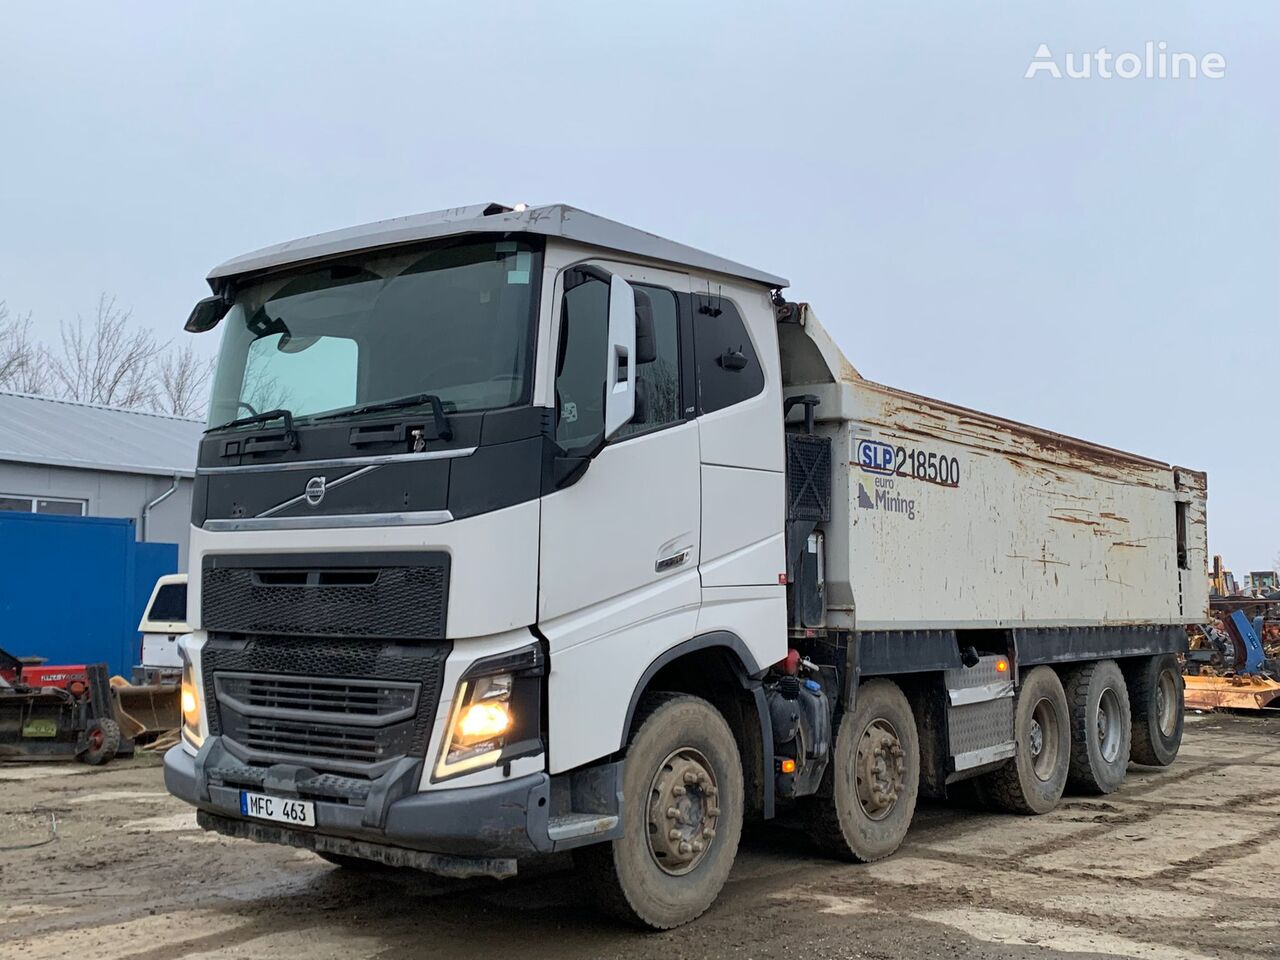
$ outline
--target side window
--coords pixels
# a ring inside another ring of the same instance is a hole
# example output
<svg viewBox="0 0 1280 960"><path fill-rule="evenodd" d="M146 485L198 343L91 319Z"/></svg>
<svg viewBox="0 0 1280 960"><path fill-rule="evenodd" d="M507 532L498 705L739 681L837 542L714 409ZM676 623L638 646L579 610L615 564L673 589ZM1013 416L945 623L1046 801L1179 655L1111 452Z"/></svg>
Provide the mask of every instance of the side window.
<svg viewBox="0 0 1280 960"><path fill-rule="evenodd" d="M634 418L615 435L615 441L673 423L681 420L678 328L679 317L675 293L664 288L633 284L638 322L637 339L636 413ZM652 337L643 335L647 328L651 328Z"/></svg>
<svg viewBox="0 0 1280 960"><path fill-rule="evenodd" d="M693 296L694 314L693 319L699 415L710 413L756 396L765 388L763 371L742 319L735 305L723 297Z"/></svg>
<svg viewBox="0 0 1280 960"><path fill-rule="evenodd" d="M571 270L566 276L566 291L562 298L556 377L556 395L557 411L556 440L566 450L582 446L598 438L604 430L604 383L608 333L609 286L599 279Z"/></svg>

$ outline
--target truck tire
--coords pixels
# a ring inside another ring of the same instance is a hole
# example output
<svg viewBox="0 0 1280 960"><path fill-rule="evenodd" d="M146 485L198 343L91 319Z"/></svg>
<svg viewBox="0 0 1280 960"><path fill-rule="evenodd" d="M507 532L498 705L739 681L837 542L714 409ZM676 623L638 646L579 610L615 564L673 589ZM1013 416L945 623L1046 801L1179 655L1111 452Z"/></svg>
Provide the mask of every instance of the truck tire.
<svg viewBox="0 0 1280 960"><path fill-rule="evenodd" d="M1124 782L1131 749L1131 720L1128 691L1122 671L1114 660L1103 660L1080 665L1067 672L1064 683L1071 716L1071 757L1068 783L1073 788L1087 793L1108 794L1117 791Z"/></svg>
<svg viewBox="0 0 1280 960"><path fill-rule="evenodd" d="M1131 756L1132 762L1152 766L1168 766L1176 758L1182 739L1184 723L1184 683L1177 658L1173 653L1138 659L1125 673L1128 686L1132 723Z"/></svg>
<svg viewBox="0 0 1280 960"><path fill-rule="evenodd" d="M829 855L859 862L874 862L895 853L905 837L913 816L919 789L920 764L918 736L911 704L895 682L878 678L858 687L854 708L843 716L837 732L833 753L819 793L806 802L807 832L819 848Z"/></svg>
<svg viewBox="0 0 1280 960"><path fill-rule="evenodd" d="M1068 700L1060 679L1051 667L1037 666L1023 676L1015 707L1014 724L1015 756L1003 766L974 780L975 792L983 805L1002 811L1030 815L1044 814L1054 809L1062 795L1068 779L1071 750L1071 730Z"/></svg>
<svg viewBox="0 0 1280 960"><path fill-rule="evenodd" d="M725 883L736 856L744 814L743 770L735 738L723 716L707 701L686 694L656 693L643 698L633 723L623 777L623 837L574 851L575 862L582 870L601 909L629 923L654 929L669 929L693 921L711 906Z"/></svg>
<svg viewBox="0 0 1280 960"><path fill-rule="evenodd" d="M119 749L121 741L121 731L115 720L104 718L90 722L86 730L86 747L79 759L90 765L102 765L114 758Z"/></svg>

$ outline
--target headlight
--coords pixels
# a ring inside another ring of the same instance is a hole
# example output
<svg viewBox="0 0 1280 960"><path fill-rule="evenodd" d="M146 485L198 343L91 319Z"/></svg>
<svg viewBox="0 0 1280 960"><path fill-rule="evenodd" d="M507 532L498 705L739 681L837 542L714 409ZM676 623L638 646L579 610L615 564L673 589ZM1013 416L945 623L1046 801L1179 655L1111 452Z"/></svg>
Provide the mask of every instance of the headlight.
<svg viewBox="0 0 1280 960"><path fill-rule="evenodd" d="M180 707L182 722L181 732L184 739L191 745L198 748L202 745L203 739L200 732L200 694L194 678L194 671L189 657L182 644L179 644L179 650L183 664L180 694Z"/></svg>
<svg viewBox="0 0 1280 960"><path fill-rule="evenodd" d="M541 679L545 672L544 657L540 646L532 645L514 652L478 661L461 678L453 700L447 736L442 748L433 779L438 781L466 772L488 767L519 757L542 752L541 727Z"/></svg>

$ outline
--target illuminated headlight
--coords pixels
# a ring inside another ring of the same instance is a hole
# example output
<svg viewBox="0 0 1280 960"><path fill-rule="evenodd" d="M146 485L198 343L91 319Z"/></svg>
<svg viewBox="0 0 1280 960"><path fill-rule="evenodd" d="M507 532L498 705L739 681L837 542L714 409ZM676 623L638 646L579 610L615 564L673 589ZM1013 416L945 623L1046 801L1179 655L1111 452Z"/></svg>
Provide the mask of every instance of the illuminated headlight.
<svg viewBox="0 0 1280 960"><path fill-rule="evenodd" d="M189 655L180 641L178 649L183 663L180 693L180 709L182 721L181 732L184 739L191 745L198 748L202 745L203 739L200 732L200 694L194 678L194 671Z"/></svg>
<svg viewBox="0 0 1280 960"><path fill-rule="evenodd" d="M513 652L479 661L470 667L460 681L454 697L447 736L444 742L433 779L438 781L466 772L489 767L519 757L541 752L541 688L545 665L541 647L532 645Z"/></svg>

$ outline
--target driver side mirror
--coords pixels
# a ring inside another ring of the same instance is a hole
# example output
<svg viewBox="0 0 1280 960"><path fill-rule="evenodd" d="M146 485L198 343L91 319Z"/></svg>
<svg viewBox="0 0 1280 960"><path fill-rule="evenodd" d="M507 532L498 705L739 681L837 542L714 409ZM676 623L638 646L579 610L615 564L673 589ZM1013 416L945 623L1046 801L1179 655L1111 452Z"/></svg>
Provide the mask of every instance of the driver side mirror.
<svg viewBox="0 0 1280 960"><path fill-rule="evenodd" d="M185 331L192 333L200 333L208 331L217 325L230 310L231 304L221 297L216 295L204 298L196 304L184 326Z"/></svg>

